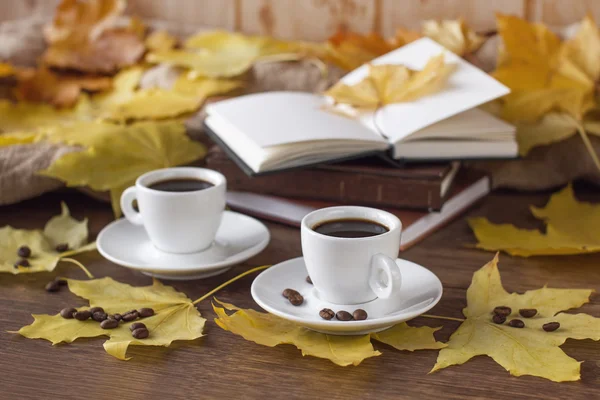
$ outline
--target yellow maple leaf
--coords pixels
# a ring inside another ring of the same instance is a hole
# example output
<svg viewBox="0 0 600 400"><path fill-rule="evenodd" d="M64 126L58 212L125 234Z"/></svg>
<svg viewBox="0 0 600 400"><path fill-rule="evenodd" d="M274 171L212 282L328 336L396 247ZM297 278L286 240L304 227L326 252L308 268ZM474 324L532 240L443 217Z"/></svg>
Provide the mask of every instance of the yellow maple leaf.
<svg viewBox="0 0 600 400"><path fill-rule="evenodd" d="M587 15L582 22L577 34L571 39L565 42L564 46L564 50L561 56L574 63L579 69L585 73L588 78L595 82L600 78L600 64L597 59L600 59L600 32L594 20L591 15Z"/></svg>
<svg viewBox="0 0 600 400"><path fill-rule="evenodd" d="M0 62L0 78L2 78L14 75L15 73L15 69L9 64Z"/></svg>
<svg viewBox="0 0 600 400"><path fill-rule="evenodd" d="M177 44L177 39L165 30L158 30L153 32L146 38L145 43L146 48L150 51L165 51L173 49Z"/></svg>
<svg viewBox="0 0 600 400"><path fill-rule="evenodd" d="M375 58L388 52L406 43L402 42L389 42L377 33L362 34L342 29L341 29L327 39L325 60L329 61L343 69L348 70L354 69L370 61Z"/></svg>
<svg viewBox="0 0 600 400"><path fill-rule="evenodd" d="M463 19L456 20L445 20L441 21L431 20L424 21L422 25L422 31L424 35L434 40L455 54L462 56L473 53L479 49L485 41L484 37L479 35L467 26Z"/></svg>
<svg viewBox="0 0 600 400"><path fill-rule="evenodd" d="M579 202L575 197L572 187L570 185L552 196L544 208L531 207L531 212L535 218L545 221L546 225L545 233L538 230L522 229L509 224L493 224L485 218L473 218L468 221L478 241L477 247L483 249L491 251L501 250L513 255L525 257L539 255L559 255L588 253L600 251L600 241L595 232L600 220L600 206L591 203Z"/></svg>
<svg viewBox="0 0 600 400"><path fill-rule="evenodd" d="M332 97L336 102L362 108L376 108L388 104L411 101L440 89L445 82L452 69L450 65L444 63L444 54L439 55L431 58L421 71L413 71L403 65L388 64L380 65L369 65L369 74L361 81L354 85L347 85L340 82L325 92L325 95Z"/></svg>
<svg viewBox="0 0 600 400"><path fill-rule="evenodd" d="M217 317L214 321L222 328L249 340L261 345L272 347L282 344L292 344L302 351L302 354L327 359L340 366L358 365L365 359L382 354L373 348L370 338L390 345L400 350L436 349L444 347L444 343L436 342L433 333L438 329L426 327L416 328L410 327L404 322L378 334L350 336L328 335L310 330L270 314L263 313L250 309L241 309L231 304L223 303L217 300L222 307L212 305ZM230 316L226 311L235 311Z"/></svg>
<svg viewBox="0 0 600 400"><path fill-rule="evenodd" d="M7 100L0 99L0 126L0 138L4 137L1 133L19 132L26 131L34 131L40 128L58 125L75 121L90 119L89 108L89 101L85 98L81 98L74 108L70 109L57 109L50 105L37 103L25 102L14 103Z"/></svg>
<svg viewBox="0 0 600 400"><path fill-rule="evenodd" d="M114 214L119 215L119 203L114 201L119 198L122 190L133 183L138 176L148 171L190 163L204 157L206 151L203 145L190 139L186 134L185 124L178 121L166 121L162 122L141 122L128 125L119 125L102 122L82 122L46 130L42 135L45 140L69 144L86 146L86 150L65 154L40 174L63 180L69 186L87 186L98 191L112 191Z"/></svg>
<svg viewBox="0 0 600 400"><path fill-rule="evenodd" d="M43 230L37 230L16 229L10 226L0 227L0 272L6 272L14 274L25 273L33 273L43 271L53 271L60 259L64 257L95 249L95 242L87 245L88 235L87 219L78 221L71 217L67 206L63 202L61 205L62 211L60 215L51 218L46 224ZM17 250L22 246L28 246L31 251L31 255L28 259L30 266L15 266L16 261L22 258L17 255ZM60 244L68 244L68 251L57 251L56 247Z"/></svg>
<svg viewBox="0 0 600 400"><path fill-rule="evenodd" d="M553 289L545 287L540 289L527 291L523 294L509 293L503 288L497 265L498 255L475 273L470 286L467 291L467 307L462 311L466 319L452 335L446 347L440 351L432 372L454 365L463 364L475 356L487 355L515 376L532 375L558 382L580 380L580 363L565 354L559 347L569 338L580 340L587 339L600 340L600 319L584 314L568 314L559 312L573 308L577 308L588 302L593 290L581 289ZM524 328L513 328L506 323L497 324L492 321L493 309L499 306L509 307L512 312L506 320L517 318L525 322ZM518 314L519 309L537 309L537 314L532 318L521 318ZM546 332L541 326L551 322L558 322L561 326L553 332Z"/></svg>
<svg viewBox="0 0 600 400"><path fill-rule="evenodd" d="M33 323L20 329L18 333L30 339L45 339L53 344L62 343L71 343L77 339L104 336L110 337L103 345L107 353L121 360L129 360L126 354L129 346L170 346L174 340L193 340L202 336L205 321L187 296L171 287L163 285L160 281L154 280L151 286L135 287L115 281L111 277L82 281L68 279L69 290L78 296L88 299L90 307L102 307L107 314L124 313L132 309L153 308L155 315L142 319L151 334L145 339L136 339L132 336L129 326L132 324L123 322L115 329L102 329L99 323L93 320L81 321L74 319L66 319L58 315L33 315L34 319Z"/></svg>

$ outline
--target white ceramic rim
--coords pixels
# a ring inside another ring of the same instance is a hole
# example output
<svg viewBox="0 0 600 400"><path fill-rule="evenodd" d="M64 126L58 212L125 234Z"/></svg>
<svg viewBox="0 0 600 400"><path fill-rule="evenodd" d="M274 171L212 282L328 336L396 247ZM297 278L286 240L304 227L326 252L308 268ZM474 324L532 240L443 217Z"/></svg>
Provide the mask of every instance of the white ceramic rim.
<svg viewBox="0 0 600 400"><path fill-rule="evenodd" d="M135 183L135 187L139 190L151 193L156 196L183 196L193 194L200 192L208 194L216 190L221 187L226 185L226 178L220 173L210 169L194 167L174 167L150 171L138 177ZM200 179L213 184L214 186L207 188L198 190L182 192L170 192L151 189L149 186L158 181L173 179L179 179L183 178Z"/></svg>
<svg viewBox="0 0 600 400"><path fill-rule="evenodd" d="M352 206L337 206L323 208L313 211L305 216L301 222L301 229L312 236L315 236L322 240L335 241L377 241L389 235L396 235L402 231L402 223L398 217L386 211L370 207ZM371 220L383 225L388 228L388 232L373 236L354 238L345 238L326 235L316 232L313 227L322 222L349 218L357 218ZM373 215L365 218L365 213L369 213Z"/></svg>
<svg viewBox="0 0 600 400"><path fill-rule="evenodd" d="M234 255L226 260L213 264L198 267L194 269L174 269L174 267L166 267L158 265L144 264L123 264L123 260L120 260L103 251L102 246L97 245L98 252L105 258L113 263L124 267L142 271L157 272L165 274L181 275L188 274L199 271L208 271L225 267L244 261L258 254L267 247L270 241L270 232L262 222L254 218L236 212L225 210L224 213L234 214L236 216L250 219L257 223L266 234L265 239L254 246ZM121 219L114 221L101 230L96 240L97 244L101 242L109 229L118 224L131 223L122 217Z"/></svg>
<svg viewBox="0 0 600 400"><path fill-rule="evenodd" d="M309 321L280 311L262 302L256 294L256 290L257 283L262 276L272 270L278 268L286 268L290 264L301 262L303 263L303 257L299 257L282 262L267 269L257 276L254 280L251 287L251 294L255 302L266 311L287 320L295 322L302 326L317 329L335 330L340 332L347 331L358 331L361 329L377 329L376 326L391 325L395 324L398 320L407 321L425 313L435 306L440 300L443 294L443 285L437 276L430 270L418 264L402 259L396 258L404 263L408 263L425 270L433 276L437 283L439 294L430 304L418 310L407 313L397 313L387 317L379 318L375 318L359 321ZM343 329L331 329L341 327ZM345 326L350 329L344 329Z"/></svg>

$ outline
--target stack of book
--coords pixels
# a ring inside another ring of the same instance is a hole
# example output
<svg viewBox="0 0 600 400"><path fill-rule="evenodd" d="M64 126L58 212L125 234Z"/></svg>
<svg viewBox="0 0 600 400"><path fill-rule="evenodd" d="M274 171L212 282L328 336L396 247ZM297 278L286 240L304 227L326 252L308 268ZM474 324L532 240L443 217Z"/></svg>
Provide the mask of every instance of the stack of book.
<svg viewBox="0 0 600 400"><path fill-rule="evenodd" d="M481 110L477 106L507 94L509 90L493 78L429 39L423 38L374 60L372 64L403 64L412 69L422 69L431 57L444 53L446 62L453 64L453 71L443 89L411 102L386 105L373 112L363 112L354 119L330 111L332 106L330 99L323 95L293 92L270 92L243 96L211 104L207 107L206 130L220 148L211 149L207 161L208 167L222 172L228 178L229 206L234 209L297 226L302 216L318 207L342 204L366 205L387 209L400 217L404 225L402 244L404 249L449 221L490 191L489 178L460 172L460 160L471 159L513 158L518 155L514 127ZM342 78L342 82L348 85L356 84L369 74L366 64Z"/></svg>

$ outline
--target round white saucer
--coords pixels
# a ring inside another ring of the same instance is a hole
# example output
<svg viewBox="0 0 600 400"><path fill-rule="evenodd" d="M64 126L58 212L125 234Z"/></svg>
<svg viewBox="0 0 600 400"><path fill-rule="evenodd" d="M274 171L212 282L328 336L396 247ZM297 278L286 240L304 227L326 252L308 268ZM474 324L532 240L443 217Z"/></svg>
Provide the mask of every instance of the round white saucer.
<svg viewBox="0 0 600 400"><path fill-rule="evenodd" d="M381 331L401 322L406 321L426 312L436 305L440 299L443 291L441 282L431 271L417 264L401 259L396 260L402 271L402 286L398 297L386 299L376 299L367 303L348 305L338 305L321 300L312 285L306 282L307 272L303 258L299 257L280 263L262 272L254 281L251 288L252 295L257 304L268 312L313 330L329 334L344 335L355 335ZM336 312L342 310L352 313L355 309L364 309L368 315L367 320L355 321L324 320L319 315L319 311L326 307ZM304 302L299 306L294 306L281 294L285 288L296 289L304 298Z"/></svg>
<svg viewBox="0 0 600 400"><path fill-rule="evenodd" d="M256 219L235 212L225 211L214 241L211 247L201 252L186 254L176 254L164 252L153 246L143 226L134 225L124 218L113 222L104 228L97 237L97 247L102 256L115 263L126 267L139 270L148 275L163 279L180 280L200 279L216 275L225 272L233 265L246 260L262 251L268 244L270 240L270 234L266 226Z"/></svg>

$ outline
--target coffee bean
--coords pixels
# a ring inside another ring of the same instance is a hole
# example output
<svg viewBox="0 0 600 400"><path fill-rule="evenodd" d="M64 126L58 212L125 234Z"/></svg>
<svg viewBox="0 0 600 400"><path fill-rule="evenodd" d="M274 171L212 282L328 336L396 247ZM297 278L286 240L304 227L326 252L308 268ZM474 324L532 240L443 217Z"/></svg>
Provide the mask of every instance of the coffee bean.
<svg viewBox="0 0 600 400"><path fill-rule="evenodd" d="M31 266L28 260L23 258L18 260L17 260L14 265L15 268L22 267L29 267Z"/></svg>
<svg viewBox="0 0 600 400"><path fill-rule="evenodd" d="M22 258L26 258L30 257L31 253L31 249L28 246L24 245L20 247L19 247L17 251L17 255Z"/></svg>
<svg viewBox="0 0 600 400"><path fill-rule="evenodd" d="M366 311L362 309L358 309L353 312L353 318L356 320L366 320L368 315Z"/></svg>
<svg viewBox="0 0 600 400"><path fill-rule="evenodd" d="M295 290L290 288L286 288L282 293L283 297L287 298L291 295L299 294L300 293Z"/></svg>
<svg viewBox="0 0 600 400"><path fill-rule="evenodd" d="M103 311L97 311L92 314L92 319L98 322L101 322L107 319L108 317L108 315Z"/></svg>
<svg viewBox="0 0 600 400"><path fill-rule="evenodd" d="M535 309L520 309L519 312L520 315L525 318L530 318L534 317L537 313L537 310Z"/></svg>
<svg viewBox="0 0 600 400"><path fill-rule="evenodd" d="M133 331L140 328L147 329L146 325L144 323L140 322L135 322L130 325L130 329L133 333Z"/></svg>
<svg viewBox="0 0 600 400"><path fill-rule="evenodd" d="M68 243L62 243L57 245L56 244L55 250L60 253L65 252L70 249Z"/></svg>
<svg viewBox="0 0 600 400"><path fill-rule="evenodd" d="M84 310L82 311L78 311L73 314L73 317L78 320L80 321L84 321L89 319L91 316L92 315L90 311L88 310Z"/></svg>
<svg viewBox="0 0 600 400"><path fill-rule="evenodd" d="M306 278L306 282L310 284L314 284L313 283L311 279L310 276L307 276Z"/></svg>
<svg viewBox="0 0 600 400"><path fill-rule="evenodd" d="M334 318L335 314L331 309L325 308L319 312L320 317L326 320L330 320Z"/></svg>
<svg viewBox="0 0 600 400"><path fill-rule="evenodd" d="M45 287L45 290L48 292L57 292L59 291L61 287L60 280L54 280L49 282L48 282Z"/></svg>
<svg viewBox="0 0 600 400"><path fill-rule="evenodd" d="M71 319L75 317L72 315L78 311L74 308L65 308L60 311L60 314L63 318L67 319Z"/></svg>
<svg viewBox="0 0 600 400"><path fill-rule="evenodd" d="M506 317L504 315L494 314L492 318L492 321L497 324L502 324L506 321Z"/></svg>
<svg viewBox="0 0 600 400"><path fill-rule="evenodd" d="M142 308L138 310L139 316L141 318L146 318L154 315L155 311L151 308Z"/></svg>
<svg viewBox="0 0 600 400"><path fill-rule="evenodd" d="M138 314L137 310L132 310L122 315L122 320L126 322L130 322L137 319L139 316L139 312Z"/></svg>
<svg viewBox="0 0 600 400"><path fill-rule="evenodd" d="M524 328L525 326L524 322L522 320L516 319L512 319L514 320L509 321L508 325L515 328Z"/></svg>
<svg viewBox="0 0 600 400"><path fill-rule="evenodd" d="M552 332L556 330L560 327L560 323L558 322L549 322L551 323L547 323L542 326L543 330L547 332Z"/></svg>
<svg viewBox="0 0 600 400"><path fill-rule="evenodd" d="M148 337L149 336L149 332L148 329L144 328L139 328L132 331L132 336L137 339L144 339Z"/></svg>
<svg viewBox="0 0 600 400"><path fill-rule="evenodd" d="M341 310L336 313L336 318L341 321L349 321L353 319L353 316L349 312Z"/></svg>
<svg viewBox="0 0 600 400"><path fill-rule="evenodd" d="M88 310L93 314L97 312L104 312L104 309L101 307L93 307Z"/></svg>
<svg viewBox="0 0 600 400"><path fill-rule="evenodd" d="M292 305L297 306L301 305L302 304L304 300L303 296L296 292L296 293L291 294L288 298L288 299Z"/></svg>
<svg viewBox="0 0 600 400"><path fill-rule="evenodd" d="M118 321L121 321L122 317L122 315L117 313L113 315L110 317Z"/></svg>
<svg viewBox="0 0 600 400"><path fill-rule="evenodd" d="M118 321L114 319L109 318L107 319L106 319L100 323L100 327L103 329L113 329L117 327L118 327L119 323Z"/></svg>
<svg viewBox="0 0 600 400"><path fill-rule="evenodd" d="M505 316L505 317L511 314L512 311L510 307L504 306L498 306L493 309L494 314Z"/></svg>

